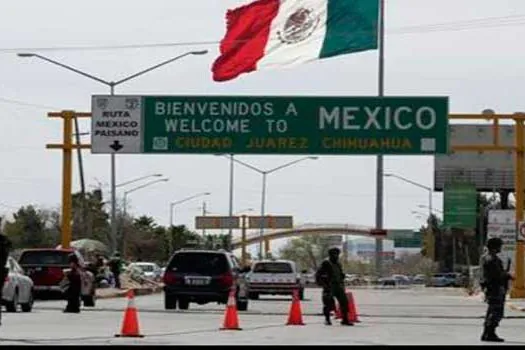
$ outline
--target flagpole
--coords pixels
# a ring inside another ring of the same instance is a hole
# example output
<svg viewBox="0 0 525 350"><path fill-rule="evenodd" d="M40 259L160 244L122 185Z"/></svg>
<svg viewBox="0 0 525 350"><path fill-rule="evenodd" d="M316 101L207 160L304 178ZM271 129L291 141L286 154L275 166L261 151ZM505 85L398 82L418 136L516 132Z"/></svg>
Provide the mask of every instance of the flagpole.
<svg viewBox="0 0 525 350"><path fill-rule="evenodd" d="M384 97L384 59L385 17L385 0L379 0L379 36L378 59L378 97ZM376 161L376 202L375 225L377 229L383 229L383 211L384 199L383 201L384 191L383 182L384 172L383 155L378 155ZM383 250L383 243L382 239L376 238L376 258L375 263L377 276L381 278L382 272L383 258L382 254Z"/></svg>

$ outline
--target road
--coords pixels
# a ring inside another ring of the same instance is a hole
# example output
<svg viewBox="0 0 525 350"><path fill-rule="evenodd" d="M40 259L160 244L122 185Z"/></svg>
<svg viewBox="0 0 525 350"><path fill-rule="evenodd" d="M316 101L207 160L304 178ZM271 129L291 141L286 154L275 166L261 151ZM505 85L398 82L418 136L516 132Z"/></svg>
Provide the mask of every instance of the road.
<svg viewBox="0 0 525 350"><path fill-rule="evenodd" d="M126 298L99 300L95 309L87 310L79 314L65 314L61 312L65 302L59 301L43 301L36 303L32 313L3 314L3 324L0 328L0 344L5 345L51 345L140 344L211 345L220 344L275 345L279 344L390 345L459 345L482 344L479 340L485 307L478 299L465 296L461 290L421 288L403 289L358 289L353 291L361 321L353 327L344 327L336 323L331 327L323 325L319 289L306 289L306 299L301 304L305 326L285 326L291 298L281 297L270 297L251 302L248 312L239 312L241 331L219 331L223 320L224 306L213 304L199 306L191 303L189 311L163 310L163 294L136 297L141 332L146 336L142 338L114 338L120 329ZM525 313L506 309L506 318L499 329L500 336L505 337L508 345L525 344L525 336L521 330L525 320Z"/></svg>

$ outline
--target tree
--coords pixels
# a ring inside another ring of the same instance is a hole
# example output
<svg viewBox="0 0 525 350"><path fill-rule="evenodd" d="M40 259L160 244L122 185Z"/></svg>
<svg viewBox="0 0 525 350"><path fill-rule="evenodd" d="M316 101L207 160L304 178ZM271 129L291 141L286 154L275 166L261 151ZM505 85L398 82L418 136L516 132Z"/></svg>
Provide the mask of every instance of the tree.
<svg viewBox="0 0 525 350"><path fill-rule="evenodd" d="M321 262L327 255L328 250L330 247L330 242L328 237L319 235L304 235L302 236L291 240L280 250L279 255L281 258L295 261L299 270L317 270Z"/></svg>
<svg viewBox="0 0 525 350"><path fill-rule="evenodd" d="M39 210L32 205L26 207L22 207L13 215L14 221L7 221L4 228L4 232L12 242L14 248L25 248L54 247L60 243L59 233L56 229L54 218L49 211Z"/></svg>
<svg viewBox="0 0 525 350"><path fill-rule="evenodd" d="M106 203L103 201L102 190L97 189L86 193L85 202L85 210L81 192L72 195L73 207L73 221L72 232L73 240L84 238L88 238L98 240L106 244L110 243L110 233L109 214L105 211L104 207Z"/></svg>

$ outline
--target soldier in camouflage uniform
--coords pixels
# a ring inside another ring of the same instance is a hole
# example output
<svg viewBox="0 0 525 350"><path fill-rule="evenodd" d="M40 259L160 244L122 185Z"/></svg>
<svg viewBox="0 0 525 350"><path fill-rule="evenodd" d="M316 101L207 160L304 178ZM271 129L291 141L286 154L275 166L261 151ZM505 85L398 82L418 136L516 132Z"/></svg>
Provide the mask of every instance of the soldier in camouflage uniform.
<svg viewBox="0 0 525 350"><path fill-rule="evenodd" d="M316 274L316 280L317 284L323 287L322 293L323 309L323 313L325 317L325 325L331 325L330 314L335 308L334 296L337 300L340 307L342 319L341 325L353 326L353 323L348 320L348 300L345 293L345 288L344 281L345 275L339 260L340 249L337 247L333 247L328 250L329 258L324 260Z"/></svg>
<svg viewBox="0 0 525 350"><path fill-rule="evenodd" d="M498 326L503 316L505 300L509 281L514 277L503 267L503 263L497 254L501 252L503 241L499 238L492 238L487 241L488 252L482 258L482 271L480 284L483 289L488 306L485 318L484 329L481 339L482 341L497 342L503 342L504 340L496 335L495 330Z"/></svg>

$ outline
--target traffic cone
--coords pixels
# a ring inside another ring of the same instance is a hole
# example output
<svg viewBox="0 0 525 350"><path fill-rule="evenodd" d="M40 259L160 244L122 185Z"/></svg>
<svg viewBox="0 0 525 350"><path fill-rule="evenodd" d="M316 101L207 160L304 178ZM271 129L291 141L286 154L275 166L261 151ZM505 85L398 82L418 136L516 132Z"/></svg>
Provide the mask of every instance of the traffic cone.
<svg viewBox="0 0 525 350"><path fill-rule="evenodd" d="M340 307L338 303L336 303L335 310L335 319L341 319L342 317L341 311Z"/></svg>
<svg viewBox="0 0 525 350"><path fill-rule="evenodd" d="M135 305L134 297L134 293L132 289L127 292L128 304L124 314L124 317L120 334L116 334L115 337L145 337L140 334L139 328L138 315Z"/></svg>
<svg viewBox="0 0 525 350"><path fill-rule="evenodd" d="M286 324L287 325L306 325L303 323L302 316L301 306L298 293L297 289L293 291L292 303L290 308L288 320Z"/></svg>
<svg viewBox="0 0 525 350"><path fill-rule="evenodd" d="M350 322L354 323L358 323L360 322L358 319L357 310L353 296L353 292L347 292L348 306L349 313L348 318Z"/></svg>
<svg viewBox="0 0 525 350"><path fill-rule="evenodd" d="M235 291L232 289L230 292L225 312L224 319L223 327L220 328L220 330L243 330L239 326L239 322L235 298Z"/></svg>

